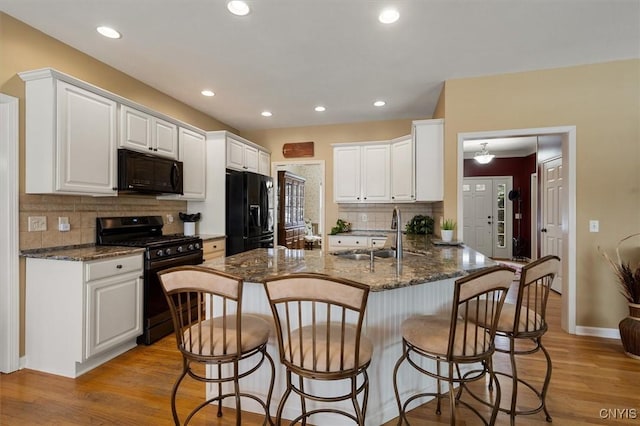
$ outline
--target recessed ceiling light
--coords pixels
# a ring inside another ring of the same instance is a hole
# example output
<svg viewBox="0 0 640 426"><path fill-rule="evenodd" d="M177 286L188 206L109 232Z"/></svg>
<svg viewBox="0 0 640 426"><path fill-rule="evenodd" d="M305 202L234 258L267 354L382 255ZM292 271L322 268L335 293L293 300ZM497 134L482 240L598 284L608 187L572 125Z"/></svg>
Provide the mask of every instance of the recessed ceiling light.
<svg viewBox="0 0 640 426"><path fill-rule="evenodd" d="M316 112L322 112L326 111L326 108L323 106L316 106L315 109Z"/></svg>
<svg viewBox="0 0 640 426"><path fill-rule="evenodd" d="M386 105L386 102L381 100L380 100L373 102L373 105L377 107L381 107Z"/></svg>
<svg viewBox="0 0 640 426"><path fill-rule="evenodd" d="M118 39L121 38L121 34L113 28L105 26L99 26L101 27L97 27L97 31L102 35L108 38L114 39Z"/></svg>
<svg viewBox="0 0 640 426"><path fill-rule="evenodd" d="M378 18L380 22L386 24L390 24L396 22L399 18L399 13L396 9L390 8L386 8L388 9L385 9L380 13Z"/></svg>
<svg viewBox="0 0 640 426"><path fill-rule="evenodd" d="M239 16L243 16L247 15L250 11L250 9L248 5L245 1L237 0L232 0L227 3L227 7L229 11L235 15Z"/></svg>
<svg viewBox="0 0 640 426"><path fill-rule="evenodd" d="M273 114L269 111L263 111L261 114L262 116L267 117L271 117L272 115Z"/></svg>
<svg viewBox="0 0 640 426"><path fill-rule="evenodd" d="M208 97L212 97L216 94L213 91L209 90L205 90L201 91L201 94Z"/></svg>

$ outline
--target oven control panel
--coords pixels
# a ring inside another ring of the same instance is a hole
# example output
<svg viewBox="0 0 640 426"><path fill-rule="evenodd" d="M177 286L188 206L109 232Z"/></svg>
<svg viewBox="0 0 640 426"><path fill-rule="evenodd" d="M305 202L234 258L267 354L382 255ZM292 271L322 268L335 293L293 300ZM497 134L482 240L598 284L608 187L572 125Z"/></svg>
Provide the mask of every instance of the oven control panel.
<svg viewBox="0 0 640 426"><path fill-rule="evenodd" d="M202 251L202 242L191 242L189 243L177 243L168 245L164 245L160 247L152 247L148 249L147 254L149 260L176 257L192 254Z"/></svg>

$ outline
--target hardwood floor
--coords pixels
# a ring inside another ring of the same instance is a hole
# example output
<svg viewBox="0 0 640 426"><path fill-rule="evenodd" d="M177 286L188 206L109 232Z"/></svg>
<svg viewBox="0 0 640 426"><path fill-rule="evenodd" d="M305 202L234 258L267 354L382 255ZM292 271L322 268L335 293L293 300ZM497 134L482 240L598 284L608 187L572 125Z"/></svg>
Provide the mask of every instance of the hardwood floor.
<svg viewBox="0 0 640 426"><path fill-rule="evenodd" d="M24 369L8 375L0 375L0 425L172 425L169 401L172 386L181 368L181 360L172 335L151 346L139 346L116 359L74 380ZM568 335L560 329L560 297L554 293L550 299L549 316L550 330L543 340L553 359L553 372L548 398L548 406L555 426L592 425L640 425L640 397L638 391L640 380L640 362L625 356L618 340ZM441 417L435 414L435 403L429 403L411 411L409 418L412 426L449 424L445 400ZM204 391L203 385L188 379L181 387L179 410L183 413L200 401ZM208 408L190 423L196 425L235 425L235 416L233 410L227 410L222 418L217 418L214 409ZM544 365L542 358L537 356L523 362L519 371L528 376L541 376ZM546 425L543 413L518 417L517 425ZM262 425L263 417L246 412L241 423L249 426ZM459 425L475 425L479 422L463 410L459 410ZM501 355L496 358L496 369L508 368L507 358ZM500 413L496 425L509 425L508 417ZM601 418L601 411L606 414L610 409L617 417ZM508 399L509 390L506 383L503 390L503 401ZM528 395L521 400L523 406L528 406L531 399ZM384 425L396 425L396 419Z"/></svg>

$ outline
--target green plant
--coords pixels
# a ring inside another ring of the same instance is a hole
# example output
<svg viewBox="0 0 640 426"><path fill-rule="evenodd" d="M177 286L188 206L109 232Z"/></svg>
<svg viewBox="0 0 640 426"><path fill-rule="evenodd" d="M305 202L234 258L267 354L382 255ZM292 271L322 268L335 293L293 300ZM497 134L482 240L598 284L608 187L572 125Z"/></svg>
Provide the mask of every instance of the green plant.
<svg viewBox="0 0 640 426"><path fill-rule="evenodd" d="M456 227L456 223L454 220L450 219L446 219L444 220L443 221L441 227L442 230L454 230Z"/></svg>
<svg viewBox="0 0 640 426"><path fill-rule="evenodd" d="M616 249L616 254L617 260L612 259L598 247L598 249L610 265L618 281L620 292L626 299L629 303L640 304L640 261L634 270L630 265L630 262L623 261L620 255L620 244L633 237L640 236L640 233L636 233L628 236L620 240Z"/></svg>
<svg viewBox="0 0 640 426"><path fill-rule="evenodd" d="M408 222L405 227L406 233L411 234L433 234L434 226L434 219L429 216L423 215L416 215Z"/></svg>
<svg viewBox="0 0 640 426"><path fill-rule="evenodd" d="M332 227L330 234L333 235L343 232L347 232L350 231L351 224L348 222L341 219L336 220L336 226Z"/></svg>

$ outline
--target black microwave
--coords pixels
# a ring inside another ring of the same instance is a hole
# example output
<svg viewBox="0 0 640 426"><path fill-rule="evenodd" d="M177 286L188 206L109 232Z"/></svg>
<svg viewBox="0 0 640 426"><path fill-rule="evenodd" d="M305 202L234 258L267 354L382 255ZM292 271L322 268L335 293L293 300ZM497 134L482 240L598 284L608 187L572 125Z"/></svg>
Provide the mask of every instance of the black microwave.
<svg viewBox="0 0 640 426"><path fill-rule="evenodd" d="M183 194L183 163L179 161L164 158L152 155L124 149L118 149L118 191L125 191L146 193L153 194Z"/></svg>

